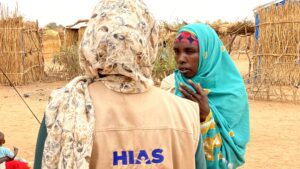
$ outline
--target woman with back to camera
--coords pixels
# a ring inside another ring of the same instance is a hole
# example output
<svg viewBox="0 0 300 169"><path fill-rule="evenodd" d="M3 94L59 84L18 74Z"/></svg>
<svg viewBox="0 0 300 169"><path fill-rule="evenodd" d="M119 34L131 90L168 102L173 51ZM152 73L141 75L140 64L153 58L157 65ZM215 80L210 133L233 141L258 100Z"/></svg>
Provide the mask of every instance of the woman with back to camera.
<svg viewBox="0 0 300 169"><path fill-rule="evenodd" d="M88 24L79 49L80 62L85 71L86 75L77 77L64 87L52 92L50 100L45 112L45 120L41 126L36 151L35 168L50 169L54 168L63 169L76 168L80 169L93 168L99 169L122 168L184 169L204 169L206 166L201 137L200 126L199 108L197 104L191 101L177 97L154 86L151 77L152 70L157 51L157 26L153 17L144 3L140 0L102 0L97 5Z"/></svg>

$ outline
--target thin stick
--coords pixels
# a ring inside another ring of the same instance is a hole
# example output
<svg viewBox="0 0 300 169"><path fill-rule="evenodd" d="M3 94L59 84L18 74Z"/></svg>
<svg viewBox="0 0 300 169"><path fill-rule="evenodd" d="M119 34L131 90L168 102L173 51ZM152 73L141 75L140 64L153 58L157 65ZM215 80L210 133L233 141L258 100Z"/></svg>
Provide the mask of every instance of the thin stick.
<svg viewBox="0 0 300 169"><path fill-rule="evenodd" d="M13 84L8 77L0 67L0 69L1 71L5 77L8 81L11 87L15 90L18 95L22 100L30 111L35 118L39 124L41 124L40 120L39 120L32 110L20 94L16 88Z"/></svg>

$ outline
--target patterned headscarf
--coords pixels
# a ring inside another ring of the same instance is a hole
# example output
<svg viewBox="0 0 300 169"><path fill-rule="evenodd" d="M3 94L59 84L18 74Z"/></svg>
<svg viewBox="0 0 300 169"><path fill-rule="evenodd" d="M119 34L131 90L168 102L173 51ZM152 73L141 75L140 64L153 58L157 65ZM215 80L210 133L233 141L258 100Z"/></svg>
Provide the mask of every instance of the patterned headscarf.
<svg viewBox="0 0 300 169"><path fill-rule="evenodd" d="M180 32L177 36L175 40L175 43L180 42L186 42L186 43L194 45L198 47L199 45L199 43L197 37L192 33L185 31L184 32Z"/></svg>
<svg viewBox="0 0 300 169"><path fill-rule="evenodd" d="M151 79L151 74L157 51L158 32L154 18L149 12L145 4L140 0L103 0L96 6L91 19L87 26L86 30L81 43L79 52L81 65L84 69L87 75L91 75L102 80L105 85L110 89L118 92L127 93L140 93L146 91L153 82Z"/></svg>

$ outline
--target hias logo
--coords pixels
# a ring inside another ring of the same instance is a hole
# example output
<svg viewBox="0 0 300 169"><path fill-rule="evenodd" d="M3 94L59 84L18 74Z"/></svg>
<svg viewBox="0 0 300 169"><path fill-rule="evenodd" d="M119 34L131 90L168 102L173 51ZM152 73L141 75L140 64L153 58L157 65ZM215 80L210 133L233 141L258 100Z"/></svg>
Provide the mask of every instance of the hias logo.
<svg viewBox="0 0 300 169"><path fill-rule="evenodd" d="M115 151L113 153L113 165L115 166L120 165L139 164L158 164L163 162L164 161L164 157L162 153L163 153L163 149L155 149L151 152L148 152L148 154L146 150L141 150L137 153L135 154L135 152L133 151L123 151L119 152ZM136 156L134 155L138 155Z"/></svg>

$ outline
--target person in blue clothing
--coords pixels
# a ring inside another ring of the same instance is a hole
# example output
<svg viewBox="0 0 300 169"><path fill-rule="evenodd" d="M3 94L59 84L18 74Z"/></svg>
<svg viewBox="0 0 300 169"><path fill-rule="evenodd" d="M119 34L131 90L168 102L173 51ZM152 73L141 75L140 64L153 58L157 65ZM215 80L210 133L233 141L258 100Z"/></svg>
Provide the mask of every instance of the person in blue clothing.
<svg viewBox="0 0 300 169"><path fill-rule="evenodd" d="M249 118L248 99L243 80L222 42L214 30L208 24L190 24L181 28L178 33L175 40L174 45L175 58L177 66L177 70L170 76L164 79L161 87L172 91L172 84L175 94L198 103L200 110L201 129L207 166L210 169L230 169L239 167L245 162L244 157L247 143L249 142Z"/></svg>
<svg viewBox="0 0 300 169"><path fill-rule="evenodd" d="M9 149L3 146L4 143L5 145L5 135L0 130L0 169L29 169L28 164L27 162L22 159L18 157L16 157L18 153L18 148L14 147L14 151L13 152Z"/></svg>
<svg viewBox="0 0 300 169"><path fill-rule="evenodd" d="M4 132L3 134L0 130L0 164L4 162L13 160L16 156L18 152L18 149L16 148L14 148L14 152L13 152L7 148L2 146L4 145L2 144L5 144L5 137Z"/></svg>

